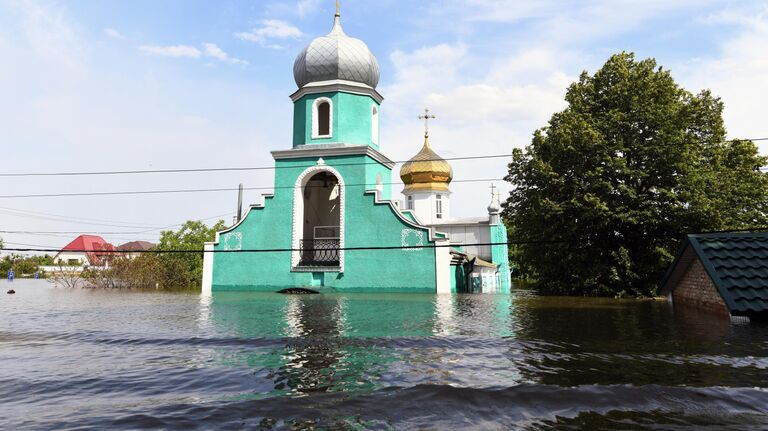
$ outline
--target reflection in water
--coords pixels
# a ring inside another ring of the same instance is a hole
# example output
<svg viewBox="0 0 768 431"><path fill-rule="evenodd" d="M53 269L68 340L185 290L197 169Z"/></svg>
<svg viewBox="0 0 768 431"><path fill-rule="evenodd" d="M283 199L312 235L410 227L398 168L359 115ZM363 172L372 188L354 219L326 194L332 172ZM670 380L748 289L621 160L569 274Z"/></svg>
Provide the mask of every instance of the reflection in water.
<svg viewBox="0 0 768 431"><path fill-rule="evenodd" d="M0 299L0 399L3 403L0 429L209 428L444 429L467 428L595 429L694 428L766 429L768 422L768 328L764 325L730 325L704 316L676 314L665 302L582 298L541 298L519 290L510 295L327 294L300 297L261 293L217 292L207 297L179 294L53 289L44 283L33 288L21 281L16 284L17 295Z"/></svg>
<svg viewBox="0 0 768 431"><path fill-rule="evenodd" d="M455 331L454 309L455 303L455 296L448 294L441 294L436 297L434 334L441 336L447 336Z"/></svg>
<svg viewBox="0 0 768 431"><path fill-rule="evenodd" d="M424 295L402 294L311 295L289 296L235 293L215 293L212 305L212 319L224 331L234 330L241 337L257 337L264 334L287 337L282 344L265 355L261 348L238 360L252 366L262 364L261 371L273 382L275 391L288 394L372 390L394 384L410 385L417 384L463 385L470 383L478 387L495 387L502 381L509 385L516 384L524 380L516 362L501 355L489 364L485 352L489 345L498 344L498 337L508 337L514 333L511 317L512 299L509 295ZM471 336L475 342L462 342ZM450 338L461 335L461 341Z"/></svg>
<svg viewBox="0 0 768 431"><path fill-rule="evenodd" d="M281 357L283 364L274 374L275 390L287 389L293 393L327 392L339 386L337 371L344 354L339 345L338 338L341 334L343 318L343 298L311 298L306 295L289 297L285 315L288 333L292 337L303 337L301 341L290 341Z"/></svg>

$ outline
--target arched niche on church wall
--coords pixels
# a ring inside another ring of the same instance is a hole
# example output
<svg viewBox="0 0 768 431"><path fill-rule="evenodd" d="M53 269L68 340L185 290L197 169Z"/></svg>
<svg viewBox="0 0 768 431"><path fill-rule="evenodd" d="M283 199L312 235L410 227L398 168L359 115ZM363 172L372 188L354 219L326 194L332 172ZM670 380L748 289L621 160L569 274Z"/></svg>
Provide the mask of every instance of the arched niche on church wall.
<svg viewBox="0 0 768 431"><path fill-rule="evenodd" d="M297 179L294 196L292 269L311 268L339 268L343 272L344 219L345 189L343 180L339 172L328 166L320 164L304 171Z"/></svg>

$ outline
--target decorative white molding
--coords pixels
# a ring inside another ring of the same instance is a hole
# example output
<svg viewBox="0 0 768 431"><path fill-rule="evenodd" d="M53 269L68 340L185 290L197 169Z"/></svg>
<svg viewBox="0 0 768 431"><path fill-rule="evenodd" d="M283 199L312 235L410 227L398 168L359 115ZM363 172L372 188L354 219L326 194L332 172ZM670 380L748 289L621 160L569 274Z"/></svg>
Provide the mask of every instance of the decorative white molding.
<svg viewBox="0 0 768 431"><path fill-rule="evenodd" d="M224 250L231 251L237 251L242 250L242 240L243 236L242 232L229 232L222 236L223 246Z"/></svg>
<svg viewBox="0 0 768 431"><path fill-rule="evenodd" d="M327 97L321 97L314 100L312 107L312 115L311 126L312 128L311 139L324 139L333 137L333 114L334 110L333 101ZM328 103L329 107L329 133L326 135L319 135L319 119L318 106L323 103Z"/></svg>
<svg viewBox="0 0 768 431"><path fill-rule="evenodd" d="M403 249L405 251L417 251L422 249L424 245L424 231L410 228L404 228L401 233L401 247L408 247ZM411 244L411 238L415 239L415 244Z"/></svg>
<svg viewBox="0 0 768 431"><path fill-rule="evenodd" d="M314 175L321 172L328 172L334 175L337 179L339 186L339 213L340 211L339 242L340 246L339 255L339 272L344 273L344 261L345 255L344 251L345 239L345 209L346 191L344 181L341 175L337 170L330 166L324 165L318 165L307 168L299 175L294 186L292 239L291 270L295 270L301 260L300 251L300 242L303 236L304 221L304 200L303 195L305 186Z"/></svg>
<svg viewBox="0 0 768 431"><path fill-rule="evenodd" d="M310 158L340 156L353 155L365 155L380 163L390 169L394 168L396 163L372 147L367 145L326 144L310 144L308 145L302 145L294 149L273 151L271 153L274 159L278 160L300 158Z"/></svg>
<svg viewBox="0 0 768 431"><path fill-rule="evenodd" d="M370 86L360 83L343 80L332 80L328 81L314 82L306 85L289 96L294 103L304 96L310 94L333 92L342 92L368 96L380 104L384 101L384 97Z"/></svg>

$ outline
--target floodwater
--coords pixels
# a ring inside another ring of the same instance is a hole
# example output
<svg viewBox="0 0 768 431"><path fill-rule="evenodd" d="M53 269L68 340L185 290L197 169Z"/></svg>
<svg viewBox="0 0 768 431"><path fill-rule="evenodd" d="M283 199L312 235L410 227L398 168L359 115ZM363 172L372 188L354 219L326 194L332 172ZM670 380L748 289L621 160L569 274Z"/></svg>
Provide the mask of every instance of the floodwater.
<svg viewBox="0 0 768 431"><path fill-rule="evenodd" d="M188 294L55 289L44 281L15 281L16 296L4 294L10 284L0 281L0 429L490 429L657 429L661 430L702 429L768 429L768 327L754 324L731 324L703 315L674 313L666 302L580 298L542 298L520 290L510 295L474 295L366 294L286 296L277 294L217 293L210 297Z"/></svg>

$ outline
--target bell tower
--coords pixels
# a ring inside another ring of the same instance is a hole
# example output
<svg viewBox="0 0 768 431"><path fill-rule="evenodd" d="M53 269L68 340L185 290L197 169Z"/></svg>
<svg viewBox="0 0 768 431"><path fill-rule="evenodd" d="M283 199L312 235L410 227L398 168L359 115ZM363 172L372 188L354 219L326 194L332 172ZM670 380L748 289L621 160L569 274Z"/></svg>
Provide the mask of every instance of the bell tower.
<svg viewBox="0 0 768 431"><path fill-rule="evenodd" d="M295 81L299 89L291 96L294 106L293 147L320 145L370 146L378 150L380 138L379 126L382 97L376 90L380 75L380 67L376 58L364 42L346 35L341 24L341 18L337 3L337 9L331 31L327 35L316 38L302 50L295 60L293 70Z"/></svg>

